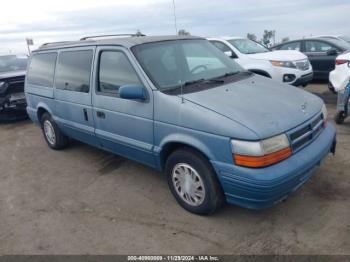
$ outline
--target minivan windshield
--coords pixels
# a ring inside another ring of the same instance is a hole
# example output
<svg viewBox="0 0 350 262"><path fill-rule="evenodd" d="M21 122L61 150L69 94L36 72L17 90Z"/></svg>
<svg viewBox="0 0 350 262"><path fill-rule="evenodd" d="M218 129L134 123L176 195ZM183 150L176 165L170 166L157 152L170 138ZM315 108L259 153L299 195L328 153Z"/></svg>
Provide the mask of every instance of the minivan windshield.
<svg viewBox="0 0 350 262"><path fill-rule="evenodd" d="M185 85L207 81L212 80L212 83L218 83L217 79L226 76L236 74L243 70L240 66L214 46L209 41L201 39L187 39L185 40L176 40L148 43L139 45L132 48L134 54L142 67L158 89L162 91L169 90Z"/></svg>
<svg viewBox="0 0 350 262"><path fill-rule="evenodd" d="M8 55L2 55L4 56L0 56L0 72L8 72L22 70L26 70L28 58L26 56Z"/></svg>
<svg viewBox="0 0 350 262"><path fill-rule="evenodd" d="M230 43L242 53L245 54L254 54L259 53L270 52L270 50L256 42L253 41L249 39L245 39L241 38L243 39L234 39L226 40Z"/></svg>

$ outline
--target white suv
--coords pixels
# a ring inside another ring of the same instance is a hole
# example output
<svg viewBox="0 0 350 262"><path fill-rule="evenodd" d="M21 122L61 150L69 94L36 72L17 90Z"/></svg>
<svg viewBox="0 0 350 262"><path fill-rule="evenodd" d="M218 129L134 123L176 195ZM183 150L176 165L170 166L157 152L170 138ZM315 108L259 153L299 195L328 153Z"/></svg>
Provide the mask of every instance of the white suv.
<svg viewBox="0 0 350 262"><path fill-rule="evenodd" d="M238 37L227 37L223 38L208 38L209 41L226 54L232 58L245 69L253 72L257 74L272 78L272 79L297 86L306 86L313 78L313 72L312 67L307 57L299 51L291 50L284 50L272 51L261 45L260 44L246 38Z"/></svg>

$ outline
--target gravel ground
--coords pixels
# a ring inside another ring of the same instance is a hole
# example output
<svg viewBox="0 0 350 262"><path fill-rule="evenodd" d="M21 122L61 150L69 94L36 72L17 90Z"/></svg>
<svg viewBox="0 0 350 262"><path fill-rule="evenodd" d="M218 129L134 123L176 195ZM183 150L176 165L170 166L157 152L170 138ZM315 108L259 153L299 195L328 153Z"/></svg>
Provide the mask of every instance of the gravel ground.
<svg viewBox="0 0 350 262"><path fill-rule="evenodd" d="M329 156L324 164L306 184L286 201L272 208L261 211L254 211L227 205L218 213L209 217L200 217L184 211L175 201L169 191L165 179L161 174L134 162L110 154L74 141L68 149L59 152L50 150L43 140L40 129L29 121L0 125L0 254L186 254L198 254L202 253L225 254L350 254L350 153L350 119L343 125L338 127L338 145L336 157ZM334 115L336 96L328 92L325 84L315 84L307 87L309 91L316 93L326 100L330 119Z"/></svg>

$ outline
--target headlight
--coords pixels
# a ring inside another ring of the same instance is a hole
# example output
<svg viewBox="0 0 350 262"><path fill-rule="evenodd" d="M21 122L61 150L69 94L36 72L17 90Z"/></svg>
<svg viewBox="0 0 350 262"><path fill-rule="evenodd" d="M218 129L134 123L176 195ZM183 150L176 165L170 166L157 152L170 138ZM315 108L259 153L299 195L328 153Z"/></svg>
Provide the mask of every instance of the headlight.
<svg viewBox="0 0 350 262"><path fill-rule="evenodd" d="M272 65L279 67L295 68L296 68L296 66L293 62L289 61L280 61L272 60L270 61Z"/></svg>
<svg viewBox="0 0 350 262"><path fill-rule="evenodd" d="M241 166L259 168L268 166L279 162L289 157L292 153L289 141L285 133L277 136L263 140L259 141L251 141L231 140L232 149L233 157L235 164Z"/></svg>
<svg viewBox="0 0 350 262"><path fill-rule="evenodd" d="M327 121L328 113L327 109L324 103L322 107L322 112L324 121Z"/></svg>
<svg viewBox="0 0 350 262"><path fill-rule="evenodd" d="M8 83L3 81L0 81L0 94L2 94L6 92L8 85Z"/></svg>

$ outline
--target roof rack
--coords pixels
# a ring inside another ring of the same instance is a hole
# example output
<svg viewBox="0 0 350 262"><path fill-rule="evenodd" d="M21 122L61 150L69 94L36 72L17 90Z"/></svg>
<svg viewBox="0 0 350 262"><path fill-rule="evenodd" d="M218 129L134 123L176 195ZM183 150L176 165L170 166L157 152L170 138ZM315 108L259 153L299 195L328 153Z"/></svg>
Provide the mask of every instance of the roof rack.
<svg viewBox="0 0 350 262"><path fill-rule="evenodd" d="M144 36L146 35L139 33L135 33L137 34L113 34L103 35L89 36L81 38L80 41L82 41L93 38L97 38L112 37L137 37Z"/></svg>
<svg viewBox="0 0 350 262"><path fill-rule="evenodd" d="M41 47L46 46L54 45L65 44L72 43L75 41L60 41L58 42L50 42L42 44Z"/></svg>

